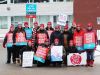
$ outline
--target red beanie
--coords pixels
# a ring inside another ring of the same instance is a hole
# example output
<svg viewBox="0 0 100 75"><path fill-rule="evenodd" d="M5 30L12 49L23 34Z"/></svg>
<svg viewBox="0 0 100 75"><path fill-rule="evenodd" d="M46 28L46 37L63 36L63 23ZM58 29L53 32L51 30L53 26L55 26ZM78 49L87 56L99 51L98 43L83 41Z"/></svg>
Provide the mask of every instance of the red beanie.
<svg viewBox="0 0 100 75"><path fill-rule="evenodd" d="M38 22L34 22L34 24L38 24Z"/></svg>
<svg viewBox="0 0 100 75"><path fill-rule="evenodd" d="M82 25L80 22L78 25L77 23L77 27L81 27Z"/></svg>
<svg viewBox="0 0 100 75"><path fill-rule="evenodd" d="M52 25L52 23L50 22L48 22L47 25Z"/></svg>
<svg viewBox="0 0 100 75"><path fill-rule="evenodd" d="M40 24L40 27L44 27L44 24Z"/></svg>
<svg viewBox="0 0 100 75"><path fill-rule="evenodd" d="M94 25L92 23L88 23L88 26L91 27Z"/></svg>
<svg viewBox="0 0 100 75"><path fill-rule="evenodd" d="M28 25L28 22L24 22L24 25Z"/></svg>

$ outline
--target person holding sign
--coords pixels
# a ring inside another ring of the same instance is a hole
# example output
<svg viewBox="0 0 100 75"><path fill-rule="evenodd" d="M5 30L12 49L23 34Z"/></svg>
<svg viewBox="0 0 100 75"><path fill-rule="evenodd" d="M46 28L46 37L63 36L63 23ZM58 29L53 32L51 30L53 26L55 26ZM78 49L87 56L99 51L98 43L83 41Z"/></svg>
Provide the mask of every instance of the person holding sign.
<svg viewBox="0 0 100 75"><path fill-rule="evenodd" d="M82 24L78 24L76 27L76 31L75 29L73 37L74 43L74 44L77 48L79 52L82 52L84 50L83 47L83 42L84 30L81 28Z"/></svg>
<svg viewBox="0 0 100 75"><path fill-rule="evenodd" d="M15 48L14 50L15 54L14 55L16 59L16 63L20 63L19 60L19 55L20 49L21 49L27 45L26 34L23 28L22 29L22 24L18 24L18 26L16 30L14 31L13 36L14 49Z"/></svg>
<svg viewBox="0 0 100 75"><path fill-rule="evenodd" d="M48 66L49 64L48 56L49 50L50 49L49 46L49 41L47 40L46 39L44 44L42 44L38 45L38 47L36 53L34 57L34 60L37 61L37 66Z"/></svg>
<svg viewBox="0 0 100 75"><path fill-rule="evenodd" d="M43 44L44 44L47 39L49 39L48 33L47 32L44 28L44 24L40 24L40 28L38 30L36 38L37 38L37 43L38 45Z"/></svg>
<svg viewBox="0 0 100 75"><path fill-rule="evenodd" d="M24 22L24 27L25 25L24 29L26 34L26 39L28 40L32 39L32 28L29 28L28 22Z"/></svg>
<svg viewBox="0 0 100 75"><path fill-rule="evenodd" d="M60 42L58 38L55 38L54 42L55 43L51 45L51 62L55 68L55 66L57 66L61 67L61 66L63 59L63 46L58 42Z"/></svg>
<svg viewBox="0 0 100 75"><path fill-rule="evenodd" d="M6 35L3 42L3 46L4 48L7 47L7 63L6 61L7 64L11 63L11 55L13 59L13 64L15 62L13 50L13 36L14 28L13 24L10 28L10 30Z"/></svg>
<svg viewBox="0 0 100 75"><path fill-rule="evenodd" d="M86 50L87 54L87 66L93 67L94 59L94 49L96 48L97 38L96 32L97 31L93 30L93 24L92 23L88 23L87 28L84 34L84 49Z"/></svg>
<svg viewBox="0 0 100 75"><path fill-rule="evenodd" d="M78 53L78 51L74 44L73 40L70 40L69 42L69 46L67 46L66 50L65 48L66 53L66 57L64 59L64 63L67 67L67 55L69 55L69 53Z"/></svg>

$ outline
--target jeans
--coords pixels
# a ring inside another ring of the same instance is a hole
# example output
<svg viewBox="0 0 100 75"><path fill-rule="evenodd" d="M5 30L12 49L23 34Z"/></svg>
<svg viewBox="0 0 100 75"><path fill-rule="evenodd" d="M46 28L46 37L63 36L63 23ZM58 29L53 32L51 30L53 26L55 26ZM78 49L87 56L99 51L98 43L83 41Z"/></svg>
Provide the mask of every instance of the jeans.
<svg viewBox="0 0 100 75"><path fill-rule="evenodd" d="M94 50L92 48L91 50L87 50L87 60L94 60Z"/></svg>

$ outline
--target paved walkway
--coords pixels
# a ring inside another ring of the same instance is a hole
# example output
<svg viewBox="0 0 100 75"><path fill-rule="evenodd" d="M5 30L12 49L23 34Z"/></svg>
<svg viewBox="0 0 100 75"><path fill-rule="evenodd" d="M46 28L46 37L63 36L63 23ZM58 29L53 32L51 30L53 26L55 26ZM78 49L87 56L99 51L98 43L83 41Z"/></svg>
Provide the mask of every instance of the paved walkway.
<svg viewBox="0 0 100 75"><path fill-rule="evenodd" d="M6 60L6 49L5 49L0 46L0 75L99 75L100 73L100 56L96 56L95 61L95 66L91 68L92 67L83 67L85 66L81 67L83 66L71 67L63 67L59 68L47 67L40 67L26 68L21 68L21 67L17 65L11 64L7 65L9 64L5 64Z"/></svg>

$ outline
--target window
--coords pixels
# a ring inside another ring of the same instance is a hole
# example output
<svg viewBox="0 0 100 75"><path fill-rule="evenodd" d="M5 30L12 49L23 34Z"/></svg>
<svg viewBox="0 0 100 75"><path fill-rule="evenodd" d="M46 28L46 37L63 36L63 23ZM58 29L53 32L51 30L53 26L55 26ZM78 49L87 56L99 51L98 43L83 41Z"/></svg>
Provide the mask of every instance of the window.
<svg viewBox="0 0 100 75"><path fill-rule="evenodd" d="M52 0L55 2L63 2L72 1L74 0Z"/></svg>
<svg viewBox="0 0 100 75"><path fill-rule="evenodd" d="M0 29L8 29L8 24L7 17L4 17L0 16Z"/></svg>
<svg viewBox="0 0 100 75"><path fill-rule="evenodd" d="M40 2L49 2L49 0L11 0L11 3L32 3L35 2L33 3Z"/></svg>
<svg viewBox="0 0 100 75"><path fill-rule="evenodd" d="M73 19L73 15L69 15L68 17L68 21L69 29L72 25Z"/></svg>
<svg viewBox="0 0 100 75"><path fill-rule="evenodd" d="M29 22L29 19L24 16L13 16L15 17L11 17L11 23L15 25L15 28L17 26L19 22L23 24L25 22Z"/></svg>
<svg viewBox="0 0 100 75"><path fill-rule="evenodd" d="M7 0L0 0L0 4L7 4Z"/></svg>

